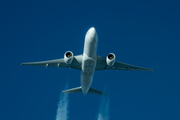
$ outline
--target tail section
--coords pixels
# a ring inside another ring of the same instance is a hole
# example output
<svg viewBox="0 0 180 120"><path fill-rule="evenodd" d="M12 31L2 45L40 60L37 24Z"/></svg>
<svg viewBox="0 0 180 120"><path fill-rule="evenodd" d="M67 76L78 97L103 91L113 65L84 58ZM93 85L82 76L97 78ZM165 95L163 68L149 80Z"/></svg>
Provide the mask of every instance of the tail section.
<svg viewBox="0 0 180 120"><path fill-rule="evenodd" d="M81 93L82 91L81 85L80 87L78 87L70 89L63 91L61 92L64 93Z"/></svg>
<svg viewBox="0 0 180 120"><path fill-rule="evenodd" d="M82 91L82 87L80 87L82 86L70 89L63 91L61 92L64 93L81 93ZM88 92L88 93L101 95L105 95L106 97L106 93L103 92L95 89L94 88L90 88Z"/></svg>
<svg viewBox="0 0 180 120"><path fill-rule="evenodd" d="M106 97L106 93L100 91L93 88L90 88L88 92L88 93L101 95L105 95Z"/></svg>

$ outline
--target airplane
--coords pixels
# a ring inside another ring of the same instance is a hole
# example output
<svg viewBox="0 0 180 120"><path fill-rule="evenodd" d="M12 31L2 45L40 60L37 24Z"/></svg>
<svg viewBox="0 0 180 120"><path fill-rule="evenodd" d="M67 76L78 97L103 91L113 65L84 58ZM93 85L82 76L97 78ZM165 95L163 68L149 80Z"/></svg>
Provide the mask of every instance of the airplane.
<svg viewBox="0 0 180 120"><path fill-rule="evenodd" d="M109 53L106 58L98 55L97 54L98 36L95 28L93 27L91 27L87 32L85 36L84 47L83 54L75 56L74 57L73 52L69 51L65 52L64 57L64 58L52 60L36 62L22 63L21 65L41 66L50 67L64 67L76 69L81 70L81 81L80 79L81 86L79 87L74 88L62 91L62 93L83 93L83 95L86 95L88 93L96 94L101 95L105 95L107 94L103 92L98 90L91 87L91 85L93 81L93 76L95 71L104 70L123 70L146 71L153 71L152 69L144 68L131 65L116 61L116 57L114 53Z"/></svg>

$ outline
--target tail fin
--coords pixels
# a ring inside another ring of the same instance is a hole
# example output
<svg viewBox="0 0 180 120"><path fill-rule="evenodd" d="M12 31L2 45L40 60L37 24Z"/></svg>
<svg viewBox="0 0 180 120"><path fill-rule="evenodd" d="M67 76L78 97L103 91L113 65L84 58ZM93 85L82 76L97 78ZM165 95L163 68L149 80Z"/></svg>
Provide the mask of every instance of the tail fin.
<svg viewBox="0 0 180 120"><path fill-rule="evenodd" d="M63 91L61 92L64 93L81 93L82 91L82 87L80 87L82 86L70 89ZM88 93L101 95L105 95L106 97L106 93L100 91L93 88L90 88L88 92Z"/></svg>

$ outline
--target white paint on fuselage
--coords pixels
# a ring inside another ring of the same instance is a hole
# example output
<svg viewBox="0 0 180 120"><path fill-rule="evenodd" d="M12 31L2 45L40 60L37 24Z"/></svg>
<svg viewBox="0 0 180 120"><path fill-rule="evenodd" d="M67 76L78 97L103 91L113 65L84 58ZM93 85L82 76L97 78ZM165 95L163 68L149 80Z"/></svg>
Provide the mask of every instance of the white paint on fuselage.
<svg viewBox="0 0 180 120"><path fill-rule="evenodd" d="M86 34L85 38L84 47L82 62L82 66L81 79L81 83L83 94L86 95L91 85L93 80L93 76L95 71L96 65L97 55L96 50L97 52L98 37L96 31L94 27L91 27Z"/></svg>

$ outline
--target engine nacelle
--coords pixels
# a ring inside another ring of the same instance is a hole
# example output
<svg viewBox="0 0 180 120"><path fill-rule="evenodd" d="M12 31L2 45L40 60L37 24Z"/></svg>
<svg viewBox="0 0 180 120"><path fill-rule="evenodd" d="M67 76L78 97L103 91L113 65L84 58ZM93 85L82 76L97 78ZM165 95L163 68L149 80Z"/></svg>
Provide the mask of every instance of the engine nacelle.
<svg viewBox="0 0 180 120"><path fill-rule="evenodd" d="M110 52L106 58L106 62L108 66L113 66L115 62L115 58L116 58L115 54L111 53Z"/></svg>
<svg viewBox="0 0 180 120"><path fill-rule="evenodd" d="M72 52L71 51L67 51L64 55L64 62L67 64L71 64L73 60L74 56Z"/></svg>

